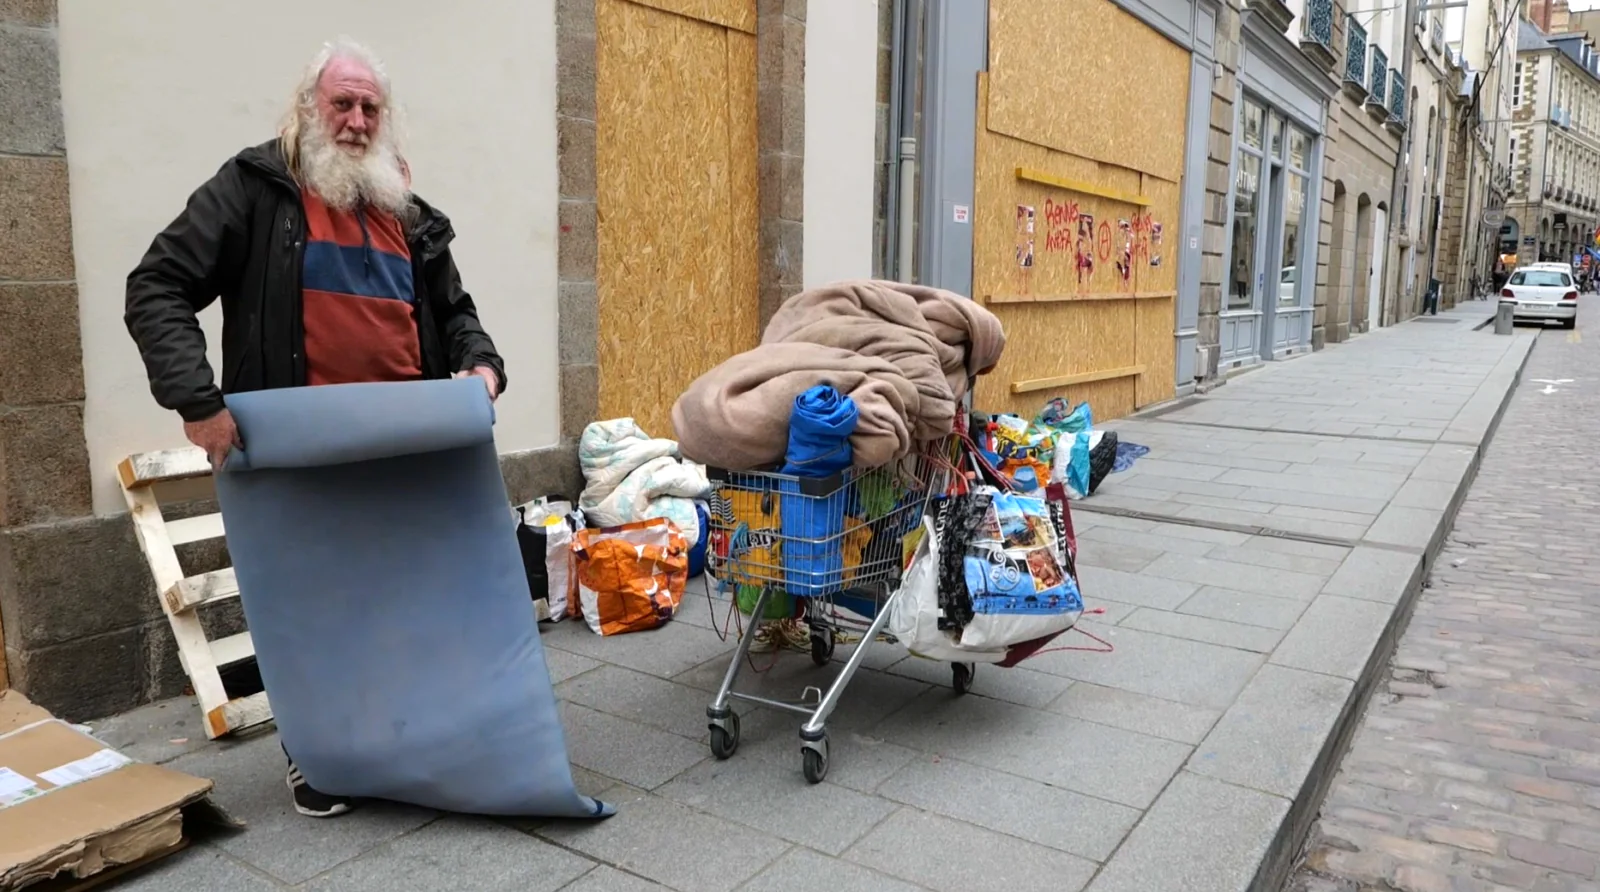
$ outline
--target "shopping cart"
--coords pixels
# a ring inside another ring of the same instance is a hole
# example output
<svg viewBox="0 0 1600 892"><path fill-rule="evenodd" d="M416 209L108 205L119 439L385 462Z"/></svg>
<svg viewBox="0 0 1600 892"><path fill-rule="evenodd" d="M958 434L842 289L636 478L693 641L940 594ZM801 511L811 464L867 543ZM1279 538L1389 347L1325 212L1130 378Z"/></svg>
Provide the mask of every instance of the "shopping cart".
<svg viewBox="0 0 1600 892"><path fill-rule="evenodd" d="M777 473L707 470L713 485L707 555L707 585L760 591L715 699L708 709L711 753L720 760L732 757L740 744L740 720L729 704L735 699L806 716L800 731L804 777L811 783L821 783L828 770L830 752L825 724L861 663L868 643L881 639L894 643L883 629L893 607L902 570L914 548L930 499L949 491L956 473L957 442L953 439L931 443L894 463L870 469L851 469L827 478L796 477ZM809 685L798 701L781 701L733 690L775 593L802 600L814 663L828 666L841 632L860 634L860 642L824 692ZM972 665L959 664L953 670L956 690L965 693L972 676ZM840 609L867 621L864 630Z"/></svg>

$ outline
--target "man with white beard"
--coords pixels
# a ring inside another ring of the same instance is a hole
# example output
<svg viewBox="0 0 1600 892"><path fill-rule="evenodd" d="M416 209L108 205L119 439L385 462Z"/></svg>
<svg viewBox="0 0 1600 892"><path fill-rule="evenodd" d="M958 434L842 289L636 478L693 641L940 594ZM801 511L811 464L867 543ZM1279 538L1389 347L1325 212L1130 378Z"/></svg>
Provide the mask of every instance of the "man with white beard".
<svg viewBox="0 0 1600 892"><path fill-rule="evenodd" d="M411 192L409 171L400 154L390 85L380 60L358 44L342 40L327 45L306 70L277 139L242 150L190 196L185 208L155 239L127 280L125 322L142 355L156 403L181 415L186 436L219 467L241 438L222 397L226 393L308 385L478 376L495 399L506 387L505 367L462 282L448 247L455 235L448 218ZM350 802L309 788L291 760L287 778L298 812L324 818L349 811ZM221 380L214 377L197 313L220 298L223 319Z"/></svg>

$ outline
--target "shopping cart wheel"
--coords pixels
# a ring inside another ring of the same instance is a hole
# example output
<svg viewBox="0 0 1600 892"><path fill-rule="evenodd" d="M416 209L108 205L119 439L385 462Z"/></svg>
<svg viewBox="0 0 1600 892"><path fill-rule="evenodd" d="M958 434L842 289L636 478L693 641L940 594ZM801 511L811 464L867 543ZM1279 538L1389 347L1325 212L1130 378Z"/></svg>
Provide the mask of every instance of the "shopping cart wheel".
<svg viewBox="0 0 1600 892"><path fill-rule="evenodd" d="M958 695L964 695L970 691L975 673L975 665L964 663L952 663L952 676L953 688Z"/></svg>
<svg viewBox="0 0 1600 892"><path fill-rule="evenodd" d="M812 784L821 783L826 776L829 767L828 744L827 736L823 732L815 740L803 739L802 743L803 773L807 781Z"/></svg>
<svg viewBox="0 0 1600 892"><path fill-rule="evenodd" d="M814 662L819 667L828 665L832 657L835 647L835 636L831 630L821 630L813 629L810 637L811 649L811 655Z"/></svg>
<svg viewBox="0 0 1600 892"><path fill-rule="evenodd" d="M713 755L717 760L726 760L736 753L740 743L740 723L739 716L730 710L725 718L713 719L710 728L710 748Z"/></svg>

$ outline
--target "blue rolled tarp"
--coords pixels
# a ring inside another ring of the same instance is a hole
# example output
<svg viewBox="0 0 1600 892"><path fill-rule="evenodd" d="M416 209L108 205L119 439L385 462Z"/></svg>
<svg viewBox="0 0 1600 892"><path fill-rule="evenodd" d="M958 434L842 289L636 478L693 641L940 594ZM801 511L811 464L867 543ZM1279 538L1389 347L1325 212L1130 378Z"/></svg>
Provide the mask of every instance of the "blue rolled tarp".
<svg viewBox="0 0 1600 892"><path fill-rule="evenodd" d="M843 540L847 491L836 487L833 492L808 493L802 482L784 481L780 489L780 531L784 538L782 551L786 590L792 595L804 597L834 593L843 586ZM813 387L796 397L791 414L788 445L781 473L803 478L832 478L851 466L853 455L849 439L859 422L859 410L852 398L825 384Z"/></svg>
<svg viewBox="0 0 1600 892"><path fill-rule="evenodd" d="M576 791L493 438L493 407L482 381L474 379L339 385L256 391L226 397L245 447L234 451L215 480L230 551L259 666L284 746L312 787L333 795L394 800L453 812L544 817L603 817L613 809Z"/></svg>

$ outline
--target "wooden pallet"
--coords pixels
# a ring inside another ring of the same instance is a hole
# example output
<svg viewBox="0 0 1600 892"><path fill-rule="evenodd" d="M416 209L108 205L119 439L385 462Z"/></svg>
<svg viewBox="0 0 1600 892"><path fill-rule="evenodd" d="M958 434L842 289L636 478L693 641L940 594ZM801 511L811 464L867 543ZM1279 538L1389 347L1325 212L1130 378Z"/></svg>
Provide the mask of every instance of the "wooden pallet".
<svg viewBox="0 0 1600 892"><path fill-rule="evenodd" d="M232 567L185 577L175 550L180 545L224 537L223 517L218 513L169 521L164 519L155 488L159 484L210 477L212 472L204 451L193 447L131 455L118 465L119 477L137 535L153 576L158 596L178 644L180 659L201 707L207 738L212 739L272 720L272 711L265 692L231 700L226 692L219 669L254 658L254 645L248 631L215 640L207 639L197 610L204 605L238 597L239 591Z"/></svg>

